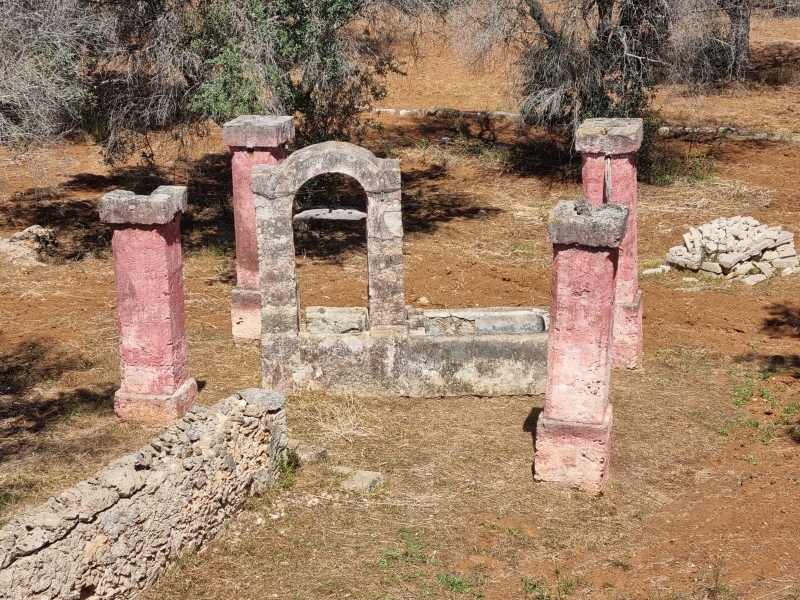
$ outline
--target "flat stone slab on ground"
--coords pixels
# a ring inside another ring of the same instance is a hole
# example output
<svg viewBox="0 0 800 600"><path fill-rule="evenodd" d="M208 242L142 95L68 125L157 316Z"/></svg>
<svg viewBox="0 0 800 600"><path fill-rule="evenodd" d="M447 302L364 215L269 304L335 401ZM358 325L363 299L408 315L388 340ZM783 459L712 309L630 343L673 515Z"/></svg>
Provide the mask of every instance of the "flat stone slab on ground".
<svg viewBox="0 0 800 600"><path fill-rule="evenodd" d="M780 259L776 259L772 262L772 266L777 269L795 268L798 264L798 259L794 258L782 258Z"/></svg>
<svg viewBox="0 0 800 600"><path fill-rule="evenodd" d="M755 274L744 278L742 281L744 283L751 286L766 280L767 276L763 274Z"/></svg>
<svg viewBox="0 0 800 600"><path fill-rule="evenodd" d="M341 484L341 489L345 491L366 494L376 489L384 484L384 476L379 472L356 470L349 467L337 466L339 467L332 467L332 471L338 474L349 475Z"/></svg>
<svg viewBox="0 0 800 600"><path fill-rule="evenodd" d="M327 449L321 446L317 446L303 440L295 439L291 439L287 445L288 449L294 452L297 456L302 464L306 464L318 462L327 459L328 454Z"/></svg>

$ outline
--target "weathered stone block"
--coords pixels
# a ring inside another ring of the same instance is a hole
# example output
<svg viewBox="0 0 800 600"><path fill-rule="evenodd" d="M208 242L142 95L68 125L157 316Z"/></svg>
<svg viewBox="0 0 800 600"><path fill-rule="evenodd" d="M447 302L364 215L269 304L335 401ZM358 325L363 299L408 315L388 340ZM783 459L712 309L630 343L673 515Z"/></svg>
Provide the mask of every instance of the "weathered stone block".
<svg viewBox="0 0 800 600"><path fill-rule="evenodd" d="M767 276L763 274L755 274L744 278L742 281L744 283L751 286L766 280Z"/></svg>
<svg viewBox="0 0 800 600"><path fill-rule="evenodd" d="M161 186L148 196L137 195L133 192L121 190L109 192L102 197L99 204L100 220L105 223L112 224L126 224L151 225L166 224L173 220L176 214L185 212L187 208L187 188L183 186Z"/></svg>
<svg viewBox="0 0 800 600"><path fill-rule="evenodd" d="M584 121L576 132L575 147L577 152L608 155L617 155L633 153L639 150L643 139L643 119L592 118Z"/></svg>
<svg viewBox="0 0 800 600"><path fill-rule="evenodd" d="M780 258L772 261L772 266L777 269L793 268L798 265L798 258Z"/></svg>
<svg viewBox="0 0 800 600"><path fill-rule="evenodd" d="M280 146L287 143L293 139L295 134L293 117L289 116L243 115L224 123L222 133L224 143L229 146L253 149L258 148L268 148Z"/></svg>
<svg viewBox="0 0 800 600"><path fill-rule="evenodd" d="M341 334L368 331L369 327L369 315L367 307L331 307L311 306L306 308L305 314L306 320L306 328L309 333L328 334Z"/></svg>
<svg viewBox="0 0 800 600"><path fill-rule="evenodd" d="M378 488L384 484L384 480L383 475L379 472L357 470L347 467L333 467L332 472L348 476L341 484L341 489L348 492L366 494Z"/></svg>
<svg viewBox="0 0 800 600"><path fill-rule="evenodd" d="M700 268L701 270L716 274L722 274L722 269L719 263L707 261L701 262Z"/></svg>
<svg viewBox="0 0 800 600"><path fill-rule="evenodd" d="M560 202L550 213L548 223L548 238L551 243L558 245L569 245L576 244L590 247L611 248L618 248L625 233L627 224L628 208L617 204L607 204L596 206L590 204L583 198L579 198L573 201Z"/></svg>
<svg viewBox="0 0 800 600"><path fill-rule="evenodd" d="M327 449L321 446L314 445L302 440L295 439L291 439L287 447L294 452L302 464L305 464L319 462L327 459L328 455Z"/></svg>

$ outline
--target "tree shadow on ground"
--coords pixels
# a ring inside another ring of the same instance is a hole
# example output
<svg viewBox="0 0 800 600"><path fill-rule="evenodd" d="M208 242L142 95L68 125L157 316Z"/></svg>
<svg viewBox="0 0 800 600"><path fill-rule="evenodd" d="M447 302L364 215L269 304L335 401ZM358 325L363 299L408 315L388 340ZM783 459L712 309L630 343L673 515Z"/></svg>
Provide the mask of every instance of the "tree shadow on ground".
<svg viewBox="0 0 800 600"><path fill-rule="evenodd" d="M777 304L768 309L770 315L765 318L760 331L772 338L800 338L800 306L795 306L788 304ZM800 379L800 354L772 354L753 351L735 357L736 361L756 363L762 371L774 373L787 373L795 379Z"/></svg>
<svg viewBox="0 0 800 600"><path fill-rule="evenodd" d="M107 174L79 173L53 189L31 188L14 194L0 209L0 218L27 226L37 224L56 229L58 244L47 251L51 261L78 260L85 256L108 257L112 230L99 221L98 202L103 193L123 188L139 194L149 194L160 185L188 183L188 210L181 220L183 249L187 252L207 249L219 254L234 255L235 246L230 155L226 153L211 153L187 163L184 170L155 164L150 160L143 164L119 166ZM516 126L513 122L475 118L453 119L435 117L420 120L382 139L394 148L417 144L420 137L428 136L433 143L443 143L449 151L476 158L496 161L499 154L502 158L504 171L522 176L537 176L561 181L575 179L580 170L578 157L565 150L558 136L539 130L530 135L510 135ZM403 175L403 216L406 232L433 234L440 224L456 219L482 219L498 214L500 210L476 201L467 194L431 192L429 186L449 177L446 165L428 164L405 171ZM327 261L338 262L349 252L366 252L366 237L362 225L327 224L310 226L310 234L299 240L300 252L311 252ZM364 191L353 181L339 189L328 189L325 194L342 196L341 204L359 205ZM382 145L373 141L364 145L380 155Z"/></svg>
<svg viewBox="0 0 800 600"><path fill-rule="evenodd" d="M781 375L790 377L795 380L800 380L800 354L784 354L762 353L754 350L732 358L737 362L754 364L761 373L772 375ZM765 320L760 331L774 338L800 338L800 307L789 304L775 304L769 310L769 315ZM787 429L787 436L800 445L800 420Z"/></svg>
<svg viewBox="0 0 800 600"><path fill-rule="evenodd" d="M40 340L17 343L0 355L0 464L31 443L31 437L42 432L69 417L93 413L108 413L112 411L114 394L118 386L111 382L102 383L92 389L82 388L59 392L55 395L45 395L40 387L55 383L68 371L85 370L91 366L82 356L65 355L51 344Z"/></svg>
<svg viewBox="0 0 800 600"><path fill-rule="evenodd" d="M49 258L56 261L77 260L87 255L104 256L110 247L111 229L99 221L98 202L103 194L116 189L130 190L138 194L149 194L160 185L182 184L167 169L151 164L116 167L107 175L84 173L74 175L60 186L47 190L32 188L13 194L0 210L0 217L9 222L21 222L26 226L37 224L56 229L58 245L49 251ZM208 154L188 166L188 189L189 207L181 222L184 248L189 251L208 248L232 251L234 244L231 167L229 154Z"/></svg>

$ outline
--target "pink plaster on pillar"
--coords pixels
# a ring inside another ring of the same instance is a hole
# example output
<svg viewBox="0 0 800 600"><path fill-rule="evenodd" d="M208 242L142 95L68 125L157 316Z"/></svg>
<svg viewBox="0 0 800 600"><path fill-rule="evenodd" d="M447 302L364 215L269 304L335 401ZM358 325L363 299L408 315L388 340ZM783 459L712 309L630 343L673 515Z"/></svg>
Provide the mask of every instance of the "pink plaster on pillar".
<svg viewBox="0 0 800 600"><path fill-rule="evenodd" d="M112 242L120 340L121 388L115 393L115 412L121 420L153 425L168 423L181 416L197 403L198 390L195 380L189 377L180 234L180 216L186 209L186 188L182 186L161 186L149 196L136 196L133 192L117 191L106 194L100 201L100 218L113 227Z"/></svg>
<svg viewBox="0 0 800 600"><path fill-rule="evenodd" d="M617 269L619 255L618 248L624 237L628 212L624 206L591 207L584 199L559 204L551 213L547 233L554 246L545 405L537 424L534 479L562 484L595 494L603 491L608 474L612 410L608 402Z"/></svg>
<svg viewBox="0 0 800 600"><path fill-rule="evenodd" d="M642 142L643 126L641 119L588 119L579 128L576 137L576 149L582 153L582 176L584 197L592 204L599 205L610 201L628 207L629 212L627 233L619 249L619 257L612 353L612 363L615 368L638 368L641 364L642 342L642 295L638 285L637 179L636 154ZM611 180L611 198L607 198L606 172L607 159Z"/></svg>
<svg viewBox="0 0 800 600"><path fill-rule="evenodd" d="M236 247L237 284L231 295L232 330L235 343L259 343L261 334L261 304L257 238L256 233L256 216L251 181L252 168L256 165L267 164L280 164L287 156L286 144L294 137L293 117L284 116L256 116L244 115L223 125L223 139L233 152L232 165L233 195Z"/></svg>
<svg viewBox="0 0 800 600"><path fill-rule="evenodd" d="M605 416L608 394L615 288L615 271L617 264L617 249L590 249L575 245L555 245L552 275L546 392L544 410L549 418L570 422L601 423Z"/></svg>

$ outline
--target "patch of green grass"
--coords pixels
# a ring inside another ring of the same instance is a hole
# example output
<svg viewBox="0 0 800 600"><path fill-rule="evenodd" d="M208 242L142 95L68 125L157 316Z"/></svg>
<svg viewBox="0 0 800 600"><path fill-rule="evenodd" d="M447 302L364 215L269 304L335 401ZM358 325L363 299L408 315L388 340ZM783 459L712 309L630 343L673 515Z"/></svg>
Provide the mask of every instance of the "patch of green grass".
<svg viewBox="0 0 800 600"><path fill-rule="evenodd" d="M746 463L747 461L750 465L754 466L758 465L758 462L752 454L749 454L745 456Z"/></svg>
<svg viewBox="0 0 800 600"><path fill-rule="evenodd" d="M796 401L792 405L788 406L782 408L782 413L789 415L797 415L800 411L800 407Z"/></svg>
<svg viewBox="0 0 800 600"><path fill-rule="evenodd" d="M437 577L437 582L452 592L460 594L470 594L475 598L485 598L476 588L480 584L480 580L461 579L451 575L439 574Z"/></svg>
<svg viewBox="0 0 800 600"><path fill-rule="evenodd" d="M295 452L287 448L282 448L278 454L278 472L277 483L279 488L286 489L292 486L295 480L297 472L300 467L300 462L299 458Z"/></svg>
<svg viewBox="0 0 800 600"><path fill-rule="evenodd" d="M769 399L770 397L770 393L768 389L762 388L759 393L759 396L764 399Z"/></svg>
<svg viewBox="0 0 800 600"><path fill-rule="evenodd" d="M523 241L511 245L511 251L517 253L525 255L534 255L536 252L536 245L525 241Z"/></svg>
<svg viewBox="0 0 800 600"><path fill-rule="evenodd" d="M740 407L752 399L754 391L753 380L747 377L743 384L734 386L732 393L734 398L733 402L734 406Z"/></svg>
<svg viewBox="0 0 800 600"><path fill-rule="evenodd" d="M777 437L774 426L771 424L764 428L760 437L760 441L765 445L767 445L773 440Z"/></svg>
<svg viewBox="0 0 800 600"><path fill-rule="evenodd" d="M715 159L705 153L697 152L691 152L686 159L686 171L688 176L699 181L703 181L711 178L716 169Z"/></svg>
<svg viewBox="0 0 800 600"><path fill-rule="evenodd" d="M522 577L523 590L526 595L536 600L550 600L552 597L549 588L535 579L531 579Z"/></svg>
<svg viewBox="0 0 800 600"><path fill-rule="evenodd" d="M377 563L379 568L384 569L392 569L401 566L416 566L426 564L430 561L423 551L424 545L412 534L406 530L401 530L399 538L400 547L390 550L385 550L381 551L382 558Z"/></svg>
<svg viewBox="0 0 800 600"><path fill-rule="evenodd" d="M66 399L62 405L62 410L67 417L72 418L78 417L83 415L82 407L74 394L69 394Z"/></svg>
<svg viewBox="0 0 800 600"><path fill-rule="evenodd" d="M759 421L751 418L743 422L743 426L747 427L751 427L755 428L759 427Z"/></svg>

